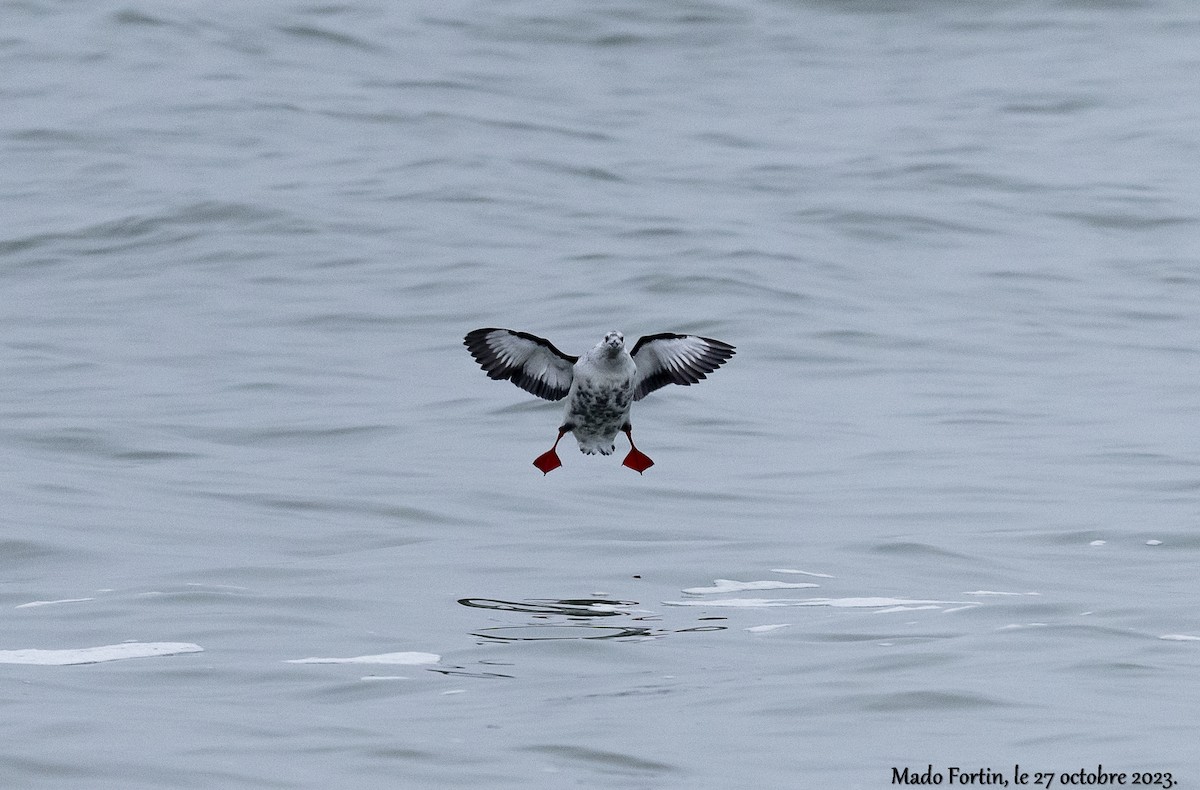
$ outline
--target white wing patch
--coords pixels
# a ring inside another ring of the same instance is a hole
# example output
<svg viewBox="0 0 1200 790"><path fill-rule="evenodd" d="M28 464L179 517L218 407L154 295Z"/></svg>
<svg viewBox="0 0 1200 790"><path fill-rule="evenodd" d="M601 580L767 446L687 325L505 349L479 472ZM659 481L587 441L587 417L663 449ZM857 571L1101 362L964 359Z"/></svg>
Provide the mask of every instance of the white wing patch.
<svg viewBox="0 0 1200 790"><path fill-rule="evenodd" d="M549 400L559 400L566 396L572 383L574 365L578 358L564 354L546 339L528 333L498 328L481 328L468 333L464 339L464 344L489 377L498 380L506 379L534 395Z"/></svg>
<svg viewBox="0 0 1200 790"><path fill-rule="evenodd" d="M646 394L672 383L686 386L697 383L730 359L735 353L735 347L721 341L693 335L664 333L641 337L634 346L631 355L637 367L634 400L641 400Z"/></svg>

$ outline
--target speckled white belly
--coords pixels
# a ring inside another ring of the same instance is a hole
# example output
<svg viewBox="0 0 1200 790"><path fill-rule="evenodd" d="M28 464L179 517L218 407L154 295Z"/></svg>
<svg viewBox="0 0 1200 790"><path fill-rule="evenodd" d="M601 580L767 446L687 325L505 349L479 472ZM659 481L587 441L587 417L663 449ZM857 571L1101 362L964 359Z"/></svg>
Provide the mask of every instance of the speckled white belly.
<svg viewBox="0 0 1200 790"><path fill-rule="evenodd" d="M616 435L627 423L634 389L632 376L615 379L577 376L569 395L563 423L571 428L583 453L609 455L615 450L614 440Z"/></svg>

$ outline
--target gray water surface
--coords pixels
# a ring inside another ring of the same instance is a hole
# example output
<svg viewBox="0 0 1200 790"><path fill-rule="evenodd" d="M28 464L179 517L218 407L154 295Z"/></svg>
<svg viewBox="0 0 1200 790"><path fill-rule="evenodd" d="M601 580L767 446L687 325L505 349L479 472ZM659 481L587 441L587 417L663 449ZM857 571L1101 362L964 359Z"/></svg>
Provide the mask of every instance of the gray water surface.
<svg viewBox="0 0 1200 790"><path fill-rule="evenodd" d="M1199 781L1200 644L1198 387L1200 363L1200 8L1182 0L608 2L85 3L0 1L0 709L0 786L18 788L875 788L891 786L891 768L1167 771L1185 788ZM544 479L529 463L552 443L561 408L484 377L460 343L479 325L532 331L577 355L606 333L694 332L736 344L739 354L698 387L662 389L635 407L639 446L658 462L644 476L562 444L564 466Z"/></svg>

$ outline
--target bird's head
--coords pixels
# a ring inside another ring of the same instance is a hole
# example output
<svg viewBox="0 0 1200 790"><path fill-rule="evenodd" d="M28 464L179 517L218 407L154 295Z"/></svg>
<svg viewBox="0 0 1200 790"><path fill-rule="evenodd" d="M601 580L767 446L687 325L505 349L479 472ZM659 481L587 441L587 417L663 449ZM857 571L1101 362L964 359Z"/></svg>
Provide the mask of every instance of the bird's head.
<svg viewBox="0 0 1200 790"><path fill-rule="evenodd" d="M624 346L624 337L622 333L617 331L611 331L605 335L601 345L610 355L616 355Z"/></svg>

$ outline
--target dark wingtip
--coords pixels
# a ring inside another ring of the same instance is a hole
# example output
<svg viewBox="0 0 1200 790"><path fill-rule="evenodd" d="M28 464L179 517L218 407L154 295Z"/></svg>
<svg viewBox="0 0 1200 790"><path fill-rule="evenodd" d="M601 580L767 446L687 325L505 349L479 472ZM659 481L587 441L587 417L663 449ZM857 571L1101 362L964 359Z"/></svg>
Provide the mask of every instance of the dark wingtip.
<svg viewBox="0 0 1200 790"><path fill-rule="evenodd" d="M487 335L495 331L499 331L495 328L480 328L468 332L464 337L463 344L469 348L473 345L476 345L485 341Z"/></svg>

